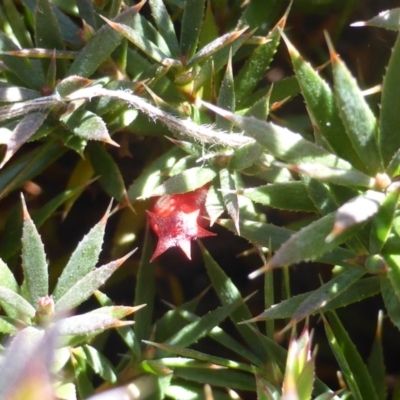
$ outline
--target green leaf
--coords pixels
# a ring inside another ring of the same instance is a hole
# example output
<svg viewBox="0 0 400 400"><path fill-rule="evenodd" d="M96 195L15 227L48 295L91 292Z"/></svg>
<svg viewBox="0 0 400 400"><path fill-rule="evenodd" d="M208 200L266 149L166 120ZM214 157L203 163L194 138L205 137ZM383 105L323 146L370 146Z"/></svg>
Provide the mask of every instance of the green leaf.
<svg viewBox="0 0 400 400"><path fill-rule="evenodd" d="M296 181L291 182L269 184L254 188L246 188L238 193L248 198L255 202L275 208L294 211L302 211L315 212L316 208L308 195L308 192L302 182Z"/></svg>
<svg viewBox="0 0 400 400"><path fill-rule="evenodd" d="M389 255L384 255L383 257L387 264L387 276L389 279L395 294L396 294L397 298L400 299L400 255L396 254L387 254Z"/></svg>
<svg viewBox="0 0 400 400"><path fill-rule="evenodd" d="M235 100L234 83L232 67L232 60L230 56L227 66L225 74L221 83L219 90L218 98L217 102L218 106L231 111L235 112L235 106L236 102ZM216 125L217 129L228 132L232 131L232 124L228 121L217 115L216 121Z"/></svg>
<svg viewBox="0 0 400 400"><path fill-rule="evenodd" d="M119 146L117 143L112 140L109 134L107 127L102 118L101 119L98 115L83 109L79 109L72 114L65 116L61 119L72 132L80 138L86 140L95 140Z"/></svg>
<svg viewBox="0 0 400 400"><path fill-rule="evenodd" d="M158 30L163 37L167 43L173 57L178 58L180 54L180 48L177 39L174 26L171 18L168 13L168 11L163 1L159 0L149 0L149 4L151 9L151 12Z"/></svg>
<svg viewBox="0 0 400 400"><path fill-rule="evenodd" d="M69 75L77 75L83 77L88 77L92 75L105 60L106 60L122 41L122 36L108 25L101 27L81 51L72 64L68 72ZM135 15L139 12L145 1L141 1L141 2L122 13L115 18L115 21L119 23L132 24Z"/></svg>
<svg viewBox="0 0 400 400"><path fill-rule="evenodd" d="M109 209L103 217L90 231L81 241L71 256L58 281L53 294L56 299L59 299L79 281L94 269L99 257L102 247L107 219L109 214Z"/></svg>
<svg viewBox="0 0 400 400"><path fill-rule="evenodd" d="M139 265L139 269L137 274L134 305L138 306L142 304L146 304L146 309L144 312L140 312L135 315L134 333L138 343L142 344L142 340L150 337L152 329L152 320L154 304L155 288L155 272L156 264L150 262L151 256L153 249L150 242L150 231L148 227L146 230L144 246Z"/></svg>
<svg viewBox="0 0 400 400"><path fill-rule="evenodd" d="M197 367L203 363L195 362L193 361L195 360L201 361L208 364L203 364L203 368L209 368L211 364L219 365L234 370L240 370L249 372L253 372L253 367L247 364L234 361L220 357L211 354L207 354L194 350L182 347L149 341L144 341L148 345L153 346L167 352L181 356L170 358L166 357L159 360L168 367L186 367L188 368Z"/></svg>
<svg viewBox="0 0 400 400"><path fill-rule="evenodd" d="M74 282L72 282L72 286L67 290L61 295L60 294L55 305L55 309L57 313L62 313L73 309L91 296L94 292L96 290L107 281L110 276L121 266L123 262L133 254L136 250L136 249L119 259L97 268L91 272L87 273L79 281L75 276Z"/></svg>
<svg viewBox="0 0 400 400"><path fill-rule="evenodd" d="M1 317L0 318L0 332L3 334L9 335L13 335L17 334L18 330L17 325L17 321L13 319L3 316ZM16 311L17 315L18 311Z"/></svg>
<svg viewBox="0 0 400 400"><path fill-rule="evenodd" d="M158 63L163 65L168 60L174 64L178 65L181 63L177 60L168 59L168 55L163 52L159 47L149 40L143 35L134 28L122 23L117 23L109 20L104 17L103 18L113 29L124 37L136 46L142 51L151 59Z"/></svg>
<svg viewBox="0 0 400 400"><path fill-rule="evenodd" d="M82 191L87 185L81 185L74 188L65 190L53 198L41 208L35 212L34 217L33 215L33 220L35 224L38 228L42 226L46 220L53 216L54 212L62 205L74 196Z"/></svg>
<svg viewBox="0 0 400 400"><path fill-rule="evenodd" d="M110 361L96 349L93 347L88 345L84 345L84 346L73 349L74 356L79 357L83 359L89 364L93 371L106 381L112 383L117 383L117 376Z"/></svg>
<svg viewBox="0 0 400 400"><path fill-rule="evenodd" d="M221 193L215 185L211 185L210 189L208 191L205 206L205 208L210 219L210 226L212 226L218 218L218 217L222 215L225 210Z"/></svg>
<svg viewBox="0 0 400 400"><path fill-rule="evenodd" d="M389 236L393 224L393 220L395 216L395 213L399 199L400 191L396 189L391 193L388 194L382 203L373 221L371 228L370 236L369 247L370 254L377 254L381 251Z"/></svg>
<svg viewBox="0 0 400 400"><path fill-rule="evenodd" d="M48 295L48 269L44 247L39 234L27 210L24 198L22 197L23 216L24 216L22 239L22 269L23 267L25 281L30 303L35 306L39 298L44 297Z"/></svg>
<svg viewBox="0 0 400 400"><path fill-rule="evenodd" d="M13 0L5 0L3 3L4 10L11 28L14 36L16 37L21 48L29 48L34 47L28 30L24 22L23 16L18 12L16 5Z"/></svg>
<svg viewBox="0 0 400 400"><path fill-rule="evenodd" d="M378 211L382 202L384 201L385 197L384 193L369 190L364 193L348 201L339 208L336 213L334 225L328 239L330 240L335 238L352 227L362 223L374 216Z"/></svg>
<svg viewBox="0 0 400 400"><path fill-rule="evenodd" d="M233 389L244 390L254 392L255 388L254 376L246 373L229 369L203 369L189 368L191 369L183 368L176 368L174 371L174 376L178 378L180 377L192 381L204 384L208 384L219 387L228 387Z"/></svg>
<svg viewBox="0 0 400 400"><path fill-rule="evenodd" d="M143 198L144 199L150 197L154 191L164 180L163 174L165 170L169 169L181 159L184 154L178 147L173 147L168 151L151 163L151 165L144 169L140 176L128 189L128 199L133 202L139 198Z"/></svg>
<svg viewBox="0 0 400 400"><path fill-rule="evenodd" d="M355 150L359 156L368 172L373 175L383 170L383 165L379 149L377 144L378 134L378 125L375 117L368 105L356 81L350 72L334 50L328 38L331 61L333 70L335 95L340 114L348 136Z"/></svg>
<svg viewBox="0 0 400 400"><path fill-rule="evenodd" d="M5 262L1 259L0 260L0 285L9 289L17 293L19 292L19 287L14 275L9 268Z"/></svg>
<svg viewBox="0 0 400 400"><path fill-rule="evenodd" d="M329 343L341 370L355 400L362 400L364 399L379 400L366 366L356 348L352 342L347 332L334 312L330 312L328 315L328 321L324 319L324 324Z"/></svg>
<svg viewBox="0 0 400 400"><path fill-rule="evenodd" d="M363 168L361 161L354 149L350 140L345 131L343 123L339 115L339 111L332 91L328 84L320 77L317 71L312 68L310 64L306 63L296 49L290 42L284 34L283 37L285 41L293 64L294 70L307 106L307 110L313 123L314 129L317 129L319 134L329 143L329 145L338 156L352 163L353 166Z"/></svg>
<svg viewBox="0 0 400 400"><path fill-rule="evenodd" d="M190 67L196 64L200 64L205 61L209 59L213 55L226 47L240 37L243 32L248 29L247 27L240 30L237 30L226 34L220 37L218 37L198 51L193 57L188 60L187 66ZM229 59L231 59L232 55L229 55ZM230 64L228 59L226 64ZM231 89L233 92L233 87Z"/></svg>
<svg viewBox="0 0 400 400"><path fill-rule="evenodd" d="M190 323L171 337L166 340L165 344L183 347L187 347L196 342L201 338L207 335L213 328L217 326L235 311L243 302L242 298L229 304L224 305L214 310L209 312L196 321Z"/></svg>
<svg viewBox="0 0 400 400"><path fill-rule="evenodd" d="M400 148L400 141L397 129L400 123L400 117L397 111L400 106L400 96L395 86L400 84L400 78L397 72L400 64L400 36L398 36L389 61L383 82L380 115L380 134L379 138L380 142L380 148L385 165L388 165L395 154Z"/></svg>
<svg viewBox="0 0 400 400"><path fill-rule="evenodd" d="M381 292L384 303L389 317L393 324L400 330L400 316L398 311L400 308L400 300L398 296L393 288L391 281L388 277L381 277Z"/></svg>
<svg viewBox="0 0 400 400"><path fill-rule="evenodd" d="M235 80L235 92L237 100L238 108L242 109L243 105L247 104L247 98L257 86L264 77L267 70L272 60L280 41L280 30L283 30L286 22L286 16L278 22L278 23L268 35L265 39L266 43L259 45L247 59L244 65L240 70Z"/></svg>
<svg viewBox="0 0 400 400"><path fill-rule="evenodd" d="M2 32L0 32L0 60L2 60L9 70L30 87L37 90L40 90L44 84L44 78L38 75L37 71L33 67L31 63L28 59L19 57L15 57L7 55L2 55L1 53L4 52L16 50L19 50L17 46Z"/></svg>
<svg viewBox="0 0 400 400"><path fill-rule="evenodd" d="M62 155L67 149L62 148L60 144L53 141L48 141L48 142L26 154L0 171L0 198L4 197L12 191L16 189L39 174Z"/></svg>
<svg viewBox="0 0 400 400"><path fill-rule="evenodd" d="M220 186L224 203L229 215L232 219L236 228L238 234L240 234L239 225L239 209L238 196L236 192L236 185L231 173L227 168L224 168L219 171L219 176Z"/></svg>
<svg viewBox="0 0 400 400"><path fill-rule="evenodd" d="M328 152L324 149L305 139L299 134L293 132L286 128L267 122L248 117L233 114L210 104L203 102L207 107L231 121L245 132L249 136L253 138L264 147L275 157L290 163L297 164L310 162L338 168L349 169L351 168L347 162Z"/></svg>
<svg viewBox="0 0 400 400"><path fill-rule="evenodd" d="M37 47L53 50L57 49L60 50L65 50L65 47L60 28L59 23L54 13L49 0L37 0L36 3L34 19L35 23L34 27L35 31L35 39ZM58 60L57 63L57 68L58 76L62 76L65 74L66 68L65 62ZM42 64L45 70L49 67L50 62L47 60L42 60Z"/></svg>
<svg viewBox="0 0 400 400"><path fill-rule="evenodd" d="M268 248L273 251L278 249L295 234L295 232L285 228L269 224L247 220L240 223L240 227L241 237L245 238L254 245ZM355 257L355 253L349 250L339 247L338 247L328 253L317 256L317 261L330 264L334 265L353 266L344 261ZM329 224L329 219L333 225L333 217L331 214L327 220L319 220L315 222L324 230L324 234L328 230ZM231 220L219 220L218 223L233 232L235 232L235 227ZM320 242L324 241L324 247L326 244L321 234L319 241ZM309 244L309 249L311 248L311 244ZM319 243L314 245L319 246Z"/></svg>
<svg viewBox="0 0 400 400"><path fill-rule="evenodd" d="M371 377L377 393L379 399L387 399L387 391L385 383L385 375L386 377L385 365L382 342L382 321L383 313L379 311L378 318L378 325L375 337L370 354L368 360L367 365L369 373Z"/></svg>
<svg viewBox="0 0 400 400"><path fill-rule="evenodd" d="M372 297L380 292L380 278L376 276L368 278L360 279L354 283L343 292L323 306L320 310L316 310L316 312L322 311L324 312L339 309L337 308L345 307L356 302L360 302L366 298ZM308 297L313 296L314 291L297 295L292 297L279 303L268 309L259 315L249 320L249 322L254 322L263 321L271 319L281 319L292 318L301 303L307 301Z"/></svg>
<svg viewBox="0 0 400 400"><path fill-rule="evenodd" d="M279 248L268 262L268 267L271 268L294 264L303 261L314 260L332 250L351 236L353 232L347 231L342 235L328 242L327 243L326 239L332 230L333 223L335 218L335 214L331 213L313 222L294 234Z"/></svg>
<svg viewBox="0 0 400 400"><path fill-rule="evenodd" d="M200 246L207 271L214 289L222 304L224 305L228 305L241 300L243 303L235 311L231 313L230 317L240 334L256 355L260 355L260 344L252 328L252 327L244 325L237 325L238 323L251 318L251 313L246 304L245 305L239 291L230 279L220 267L205 248L200 244ZM257 329L255 325L253 329Z"/></svg>
<svg viewBox="0 0 400 400"><path fill-rule="evenodd" d="M288 168L295 172L303 174L322 182L334 184L338 185L360 187L373 188L376 182L375 179L357 170L353 170L334 168L314 163L303 163L295 165L289 165Z"/></svg>
<svg viewBox="0 0 400 400"><path fill-rule="evenodd" d="M97 27L96 23L94 7L91 1L89 0L77 0L76 3L77 6L79 11L79 16L88 24L92 27L95 28Z"/></svg>
<svg viewBox="0 0 400 400"><path fill-rule="evenodd" d="M362 268L358 268L354 267L346 270L340 274L336 276L320 287L312 292L312 294L302 301L295 312L292 317L293 320L299 320L315 312L320 309L322 309L334 299L349 290L349 288L357 282L366 272L366 270Z"/></svg>
<svg viewBox="0 0 400 400"><path fill-rule="evenodd" d="M158 342L163 342L169 337L173 335L185 326L186 326L188 321L193 321L199 319L198 315L193 314L205 292L204 292L191 300L178 307L172 309L167 312L160 318L156 321L154 337L154 340ZM193 319L189 318L193 316Z"/></svg>
<svg viewBox="0 0 400 400"><path fill-rule="evenodd" d="M172 194L185 193L199 188L203 186L207 183L214 179L217 174L213 168L203 167L195 167L173 176L165 181L152 192L152 196L161 196L167 194Z"/></svg>
<svg viewBox="0 0 400 400"><path fill-rule="evenodd" d="M366 21L362 21L356 22L351 24L352 27L357 27L370 26L388 29L398 31L400 30L400 8L394 8L389 10L383 11L371 19Z"/></svg>
<svg viewBox="0 0 400 400"><path fill-rule="evenodd" d="M202 26L205 9L205 0L186 0L182 18L181 34L180 39L181 54L189 58L195 54Z"/></svg>
<svg viewBox="0 0 400 400"><path fill-rule="evenodd" d="M83 335L96 335L107 329L123 327L123 326L132 325L133 321L121 321L109 315L105 314L89 312L90 313L83 314L62 319L58 324L58 331L60 335L76 336Z"/></svg>
<svg viewBox="0 0 400 400"><path fill-rule="evenodd" d="M257 143L249 143L237 148L231 157L230 157L228 165L229 169L238 170L242 170L251 167L259 159L263 152L263 148Z"/></svg>
<svg viewBox="0 0 400 400"><path fill-rule="evenodd" d="M34 318L36 311L34 307L20 295L14 291L5 287L0 286L0 300L2 304L7 304L7 308L10 307L16 311L15 315L27 317L31 319Z"/></svg>
<svg viewBox="0 0 400 400"><path fill-rule="evenodd" d="M109 153L102 144L94 142L88 146L89 153L91 162L93 166L95 173L100 176L99 182L107 194L111 197L121 201L125 198L126 192L124 182L120 171L117 164Z"/></svg>
<svg viewBox="0 0 400 400"><path fill-rule="evenodd" d="M48 112L36 112L25 115L23 118L17 125L14 129L12 133L7 137L9 138L4 138L1 142L7 145L7 149L3 159L0 164L0 168L4 166L9 160L23 144L29 140L37 131L43 123L47 116Z"/></svg>

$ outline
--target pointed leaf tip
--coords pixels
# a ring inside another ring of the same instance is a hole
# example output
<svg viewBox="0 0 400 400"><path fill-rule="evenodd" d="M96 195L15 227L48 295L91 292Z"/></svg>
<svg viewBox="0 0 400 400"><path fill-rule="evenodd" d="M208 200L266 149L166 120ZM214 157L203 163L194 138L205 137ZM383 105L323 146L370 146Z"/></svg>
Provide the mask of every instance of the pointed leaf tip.
<svg viewBox="0 0 400 400"><path fill-rule="evenodd" d="M25 220L31 220L31 218L27 208L24 196L22 192L21 193L21 200L22 204L23 218Z"/></svg>

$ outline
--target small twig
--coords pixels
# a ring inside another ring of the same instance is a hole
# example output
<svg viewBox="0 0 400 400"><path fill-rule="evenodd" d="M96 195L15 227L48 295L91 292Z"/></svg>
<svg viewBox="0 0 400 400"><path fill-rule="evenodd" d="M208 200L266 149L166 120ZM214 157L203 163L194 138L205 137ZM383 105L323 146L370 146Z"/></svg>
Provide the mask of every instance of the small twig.
<svg viewBox="0 0 400 400"><path fill-rule="evenodd" d="M210 125L200 125L188 119L182 119L162 110L151 104L141 97L127 91L117 90L109 90L104 88L99 85L95 85L80 89L63 98L57 93L49 96L5 106L0 108L0 122L41 109L63 104L77 100L90 100L95 97L105 97L117 99L126 102L146 115L153 120L159 120L171 130L190 137L203 144L216 144L226 146L233 148L238 148L255 140L241 134L229 133L217 130Z"/></svg>

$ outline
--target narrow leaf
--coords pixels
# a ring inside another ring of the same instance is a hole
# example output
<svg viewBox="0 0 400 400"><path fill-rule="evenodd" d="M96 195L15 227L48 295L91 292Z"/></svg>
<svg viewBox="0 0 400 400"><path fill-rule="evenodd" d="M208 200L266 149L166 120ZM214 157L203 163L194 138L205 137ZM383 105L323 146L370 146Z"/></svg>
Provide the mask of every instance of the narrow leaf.
<svg viewBox="0 0 400 400"><path fill-rule="evenodd" d="M280 41L280 30L283 30L286 22L286 14L265 38L265 43L258 46L246 61L244 65L240 70L235 80L235 91L238 104L241 110L243 104L247 104L247 98L264 77L267 70L272 60Z"/></svg>
<svg viewBox="0 0 400 400"><path fill-rule="evenodd" d="M256 245L268 248L273 251L277 250L290 239L290 238L297 233L285 228L269 224L247 220L240 223L240 228L241 236L246 239L254 245ZM317 256L317 261L334 265L353 266L344 261L355 257L355 253L349 250L339 247L338 247L327 253ZM317 229L323 231L323 235L328 229L330 220L333 226L333 217L330 213L329 218L316 221L317 226L322 225ZM218 223L233 232L235 232L235 227L231 220L218 220ZM254 277L258 275L268 268L263 268L265 269L255 271L250 277ZM320 241L324 241L321 234L318 244L315 244L314 247L321 245ZM313 245L310 242L308 245L309 251ZM313 250L319 252L316 248ZM303 236L307 236L305 232Z"/></svg>
<svg viewBox="0 0 400 400"><path fill-rule="evenodd" d="M42 124L47 116L48 112L34 112L26 115L18 124L13 131L6 140L2 139L1 142L7 145L7 150L3 159L0 165L0 168L3 167L16 152L19 148L33 136Z"/></svg>
<svg viewBox="0 0 400 400"><path fill-rule="evenodd" d="M400 8L395 8L380 12L378 15L369 20L356 22L351 24L351 26L356 27L370 26L383 28L398 31L400 30Z"/></svg>
<svg viewBox="0 0 400 400"><path fill-rule="evenodd" d="M225 74L221 83L219 90L218 98L217 102L218 106L229 110L233 112L235 111L235 107L236 101L235 102L234 83L232 67L232 60L230 56L227 66ZM216 121L216 125L217 129L228 132L232 131L232 124L228 121L217 115Z"/></svg>
<svg viewBox="0 0 400 400"><path fill-rule="evenodd" d="M376 276L368 278L361 279L352 284L347 290L343 292L314 312L337 310L336 309L347 306L356 302L360 302L366 298L371 297L379 293L380 289L380 278ZM254 322L263 321L271 319L283 319L292 318L301 303L307 301L308 297L313 296L314 291L294 296L275 305L262 313L246 322Z"/></svg>
<svg viewBox="0 0 400 400"><path fill-rule="evenodd" d="M328 242L326 239L332 229L333 223L335 218L335 214L331 213L310 224L304 228L292 235L289 240L284 243L267 263L268 268L272 268L282 266L294 264L303 261L314 260L318 257L333 250L337 246L345 241L353 232L347 232L346 237L343 235Z"/></svg>
<svg viewBox="0 0 400 400"><path fill-rule="evenodd" d="M246 28L229 33L217 38L213 41L205 46L195 54L192 58L188 60L188 67L198 64L204 61L220 50L224 48L234 41L243 33L247 30L247 26Z"/></svg>
<svg viewBox="0 0 400 400"><path fill-rule="evenodd" d="M165 194L173 194L184 193L195 190L203 186L212 180L217 174L215 170L211 168L205 167L194 167L172 177L165 181L152 192L152 196L161 196Z"/></svg>
<svg viewBox="0 0 400 400"><path fill-rule="evenodd" d="M95 335L100 333L109 328L115 328L132 325L133 321L121 321L108 315L99 313L87 313L81 315L65 318L60 321L58 325L59 335Z"/></svg>
<svg viewBox="0 0 400 400"><path fill-rule="evenodd" d="M341 294L346 291L366 273L366 269L356 268L351 268L343 272L330 280L319 288L313 291L313 293L304 300L298 307L292 318L294 320L299 320L313 313L323 307Z"/></svg>
<svg viewBox="0 0 400 400"><path fill-rule="evenodd" d="M326 183L329 183L339 185L359 187L373 188L375 184L375 179L357 170L353 170L334 168L314 163L304 163L296 165L289 165L288 168L293 171L303 174Z"/></svg>
<svg viewBox="0 0 400 400"><path fill-rule="evenodd" d="M275 157L290 163L297 164L310 162L322 164L328 166L347 169L351 168L347 162L328 152L324 149L305 139L299 134L293 132L286 128L267 122L248 117L233 114L227 111L207 103L201 102L215 112L231 121L240 128L249 136L253 138L264 147Z"/></svg>
<svg viewBox="0 0 400 400"><path fill-rule="evenodd" d="M379 254L389 236L393 224L393 220L395 216L395 212L398 204L400 192L397 188L393 192L388 194L382 203L373 221L371 228L370 236L369 247L370 254Z"/></svg>
<svg viewBox="0 0 400 400"><path fill-rule="evenodd" d="M230 279L211 256L207 250L201 245L202 253L206 268L214 289L222 304L227 305L241 300L243 302L240 292ZM260 357L260 352L255 350L261 346L253 330L249 326L239 325L235 325L240 334L251 349ZM237 324L252 317L251 313L247 305L242 303L235 311L231 313L230 317L233 323Z"/></svg>
<svg viewBox="0 0 400 400"><path fill-rule="evenodd" d="M23 196L21 196L24 220L23 224L22 245L22 265L27 291L29 296L29 300L32 305L36 306L38 299L48 295L48 274L46 256L44 251L44 247L39 234L28 212Z"/></svg>
<svg viewBox="0 0 400 400"><path fill-rule="evenodd" d="M117 377L112 365L108 359L96 349L93 347L88 345L84 345L84 346L76 348L72 350L74 355L83 359L88 363L95 373L99 375L103 379L108 382L112 383L116 383Z"/></svg>
<svg viewBox="0 0 400 400"><path fill-rule="evenodd" d="M109 196L118 200L118 201L122 201L126 194L125 187L121 172L117 164L109 153L102 144L94 142L88 148L91 161L96 175L100 176L99 182L105 191Z"/></svg>
<svg viewBox="0 0 400 400"><path fill-rule="evenodd" d="M165 179L163 176L164 171L170 168L182 158L185 153L177 147L174 147L168 151L154 161L146 168L145 168L140 176L128 189L128 197L131 202L136 201L138 197L144 199L150 197L154 191Z"/></svg>
<svg viewBox="0 0 400 400"><path fill-rule="evenodd" d="M218 218L222 215L225 210L221 193L217 190L216 186L212 184L207 194L206 202L205 204L205 208L210 219L210 226L212 226Z"/></svg>
<svg viewBox="0 0 400 400"><path fill-rule="evenodd" d="M314 212L316 209L308 194L308 192L302 182L294 181L293 182L269 184L255 188L246 188L238 193L248 198L255 202L275 208L294 211L303 211Z"/></svg>
<svg viewBox="0 0 400 400"><path fill-rule="evenodd" d="M381 292L384 303L389 317L393 324L400 330L400 316L398 311L400 308L400 300L398 296L395 292L392 285L391 280L387 277L381 277Z"/></svg>
<svg viewBox="0 0 400 400"><path fill-rule="evenodd" d="M325 139L336 154L340 157L352 163L355 167L359 167L363 168L361 161L354 149L350 140L345 131L343 123L339 115L339 112L333 92L327 83L321 78L316 70L312 68L310 64L306 63L296 49L290 42L287 37L283 35L285 41L293 64L294 70L307 106L307 110L313 123L314 129L317 129L319 134Z"/></svg>
<svg viewBox="0 0 400 400"><path fill-rule="evenodd" d="M392 254L388 255L385 255L384 258L387 264L387 276L390 281L393 290L396 295L398 300L400 300L400 255L398 254Z"/></svg>
<svg viewBox="0 0 400 400"><path fill-rule="evenodd" d="M164 38L167 43L170 50L172 56L176 58L181 54L178 41L176 35L174 26L171 18L165 5L163 1L159 0L149 0L149 3L154 20L157 27L160 33Z"/></svg>
<svg viewBox="0 0 400 400"><path fill-rule="evenodd" d="M81 241L71 256L58 281L53 294L56 299L60 299L78 280L84 277L93 270L98 260L102 247L106 225L110 210L108 209L103 217L90 231Z"/></svg>
<svg viewBox="0 0 400 400"><path fill-rule="evenodd" d="M153 250L151 243L149 227L146 227L145 240L142 254L139 265L139 269L137 274L134 305L138 306L142 304L146 304L146 308L145 312L140 312L135 315L134 333L138 343L142 344L142 340L151 336L152 326L153 321L152 318L154 306L155 288L155 272L156 264L150 262L151 255Z"/></svg>
<svg viewBox="0 0 400 400"><path fill-rule="evenodd" d="M397 72L400 64L400 35L399 35L394 46L389 62L383 82L380 115L380 134L379 138L380 142L380 148L385 166L389 164L393 157L400 148L400 140L397 129L400 123L400 117L397 111L400 106L400 95L396 89L396 85L400 85L400 78ZM400 9L398 9L398 13L400 13ZM399 20L396 21L399 25Z"/></svg>
<svg viewBox="0 0 400 400"><path fill-rule="evenodd" d="M90 77L97 69L117 47L122 42L122 36L108 25L105 25L99 30L95 34L81 51L70 67L68 74L71 75L77 75L83 77ZM115 22L122 23L131 24L135 16L140 10L146 1L144 0L122 13L115 18Z"/></svg>
<svg viewBox="0 0 400 400"><path fill-rule="evenodd" d="M229 304L222 306L214 310L209 312L196 321L192 322L168 339L166 340L165 344L183 347L187 347L196 342L201 338L207 335L213 328L217 326L229 316L244 302L240 299Z"/></svg>
<svg viewBox="0 0 400 400"><path fill-rule="evenodd" d="M192 349L161 343L157 343L145 340L145 343L160 349L180 356L179 358L165 358L161 359L163 364L172 367L181 367L185 366L189 368L193 366L193 361L196 360L204 362L204 368L209 368L211 364L222 366L236 370L241 370L249 372L252 372L252 366L242 363L237 362L197 351ZM195 363L194 366L197 367L202 363Z"/></svg>
<svg viewBox="0 0 400 400"><path fill-rule="evenodd" d="M181 54L187 57L191 57L196 51L197 45L198 43L205 10L205 0L186 0L183 14L182 19L182 23L180 40L181 48Z"/></svg>
<svg viewBox="0 0 400 400"><path fill-rule="evenodd" d="M120 147L116 142L112 140L109 134L107 127L102 118L101 119L98 115L86 110L79 109L72 114L64 117L63 116L62 120L71 131L80 138L86 140L95 140L100 141Z"/></svg>
<svg viewBox="0 0 400 400"><path fill-rule="evenodd" d="M5 262L1 259L0 260L0 285L13 291L17 293L19 292L19 287L14 275L9 268Z"/></svg>
<svg viewBox="0 0 400 400"><path fill-rule="evenodd" d="M123 262L133 254L136 250L136 249L119 259L97 268L93 271L88 273L82 278L80 280L76 280L74 284L62 295L56 303L55 307L56 313L62 313L71 310L76 307L91 296L94 292L96 290L107 281L110 276L121 266Z"/></svg>
<svg viewBox="0 0 400 400"><path fill-rule="evenodd" d="M236 193L235 194L236 186L234 180L231 175L230 171L226 168L224 168L219 171L219 178L223 200L228 213L232 219L236 228L238 234L240 235L239 224L239 208L238 197Z"/></svg>
<svg viewBox="0 0 400 400"><path fill-rule="evenodd" d="M347 332L334 312L330 312L328 315L328 321L324 320L325 329L330 345L346 381L350 388L355 400L360 400L365 399L378 400L376 392L366 366L356 348L352 342Z"/></svg>
<svg viewBox="0 0 400 400"><path fill-rule="evenodd" d="M377 328L374 340L367 364L368 370L377 393L379 399L387 399L387 389L385 383L385 378L386 374L385 365L382 342L382 331L383 313L381 310L378 315Z"/></svg>
<svg viewBox="0 0 400 400"><path fill-rule="evenodd" d="M159 49L159 47L142 35L134 28L124 24L114 22L102 17L113 29L124 37L136 46L145 53L148 57L152 59L158 63L163 64L168 60L173 63L179 65L179 61L170 59L167 54L166 54Z"/></svg>
<svg viewBox="0 0 400 400"><path fill-rule="evenodd" d="M16 312L16 316L20 316L18 317L21 318L21 316L26 317L33 319L35 315L36 311L34 307L27 301L21 296L14 291L3 286L0 286L0 300L2 304L7 304L8 307L12 307Z"/></svg>
<svg viewBox="0 0 400 400"><path fill-rule="evenodd" d="M379 149L377 144L378 134L378 128L376 119L368 105L357 83L346 66L334 50L329 38L327 37L333 71L335 93L338 106L342 120L349 138L351 141L355 150L364 164L365 168L373 175L383 170L383 165Z"/></svg>
<svg viewBox="0 0 400 400"><path fill-rule="evenodd" d="M332 231L329 235L328 240L330 240L341 234L351 227L357 225L366 221L378 212L381 204L385 200L385 195L381 192L369 190L363 194L350 200L341 206L336 212L334 225Z"/></svg>
<svg viewBox="0 0 400 400"><path fill-rule="evenodd" d="M20 49L2 32L0 32L0 59L6 66L9 70L24 82L30 87L37 90L40 90L44 84L44 76L39 76L37 72L33 67L31 63L28 59L24 58L15 57L7 55L4 55L1 53L9 51L18 50Z"/></svg>

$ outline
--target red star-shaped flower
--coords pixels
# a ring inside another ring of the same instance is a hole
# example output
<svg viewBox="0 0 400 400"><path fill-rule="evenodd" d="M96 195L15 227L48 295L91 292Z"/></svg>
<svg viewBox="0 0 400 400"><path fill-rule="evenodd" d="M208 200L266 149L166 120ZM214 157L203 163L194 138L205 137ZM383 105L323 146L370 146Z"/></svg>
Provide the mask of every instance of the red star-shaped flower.
<svg viewBox="0 0 400 400"><path fill-rule="evenodd" d="M194 191L182 194L172 195L167 195L160 197L154 205L152 211L147 211L149 218L150 225L159 238L156 249L150 261L152 261L171 247L180 247L189 259L191 259L191 240L203 237L215 236L215 234L208 231L199 225L200 217L200 213L204 210L204 206L208 187L206 186Z"/></svg>

